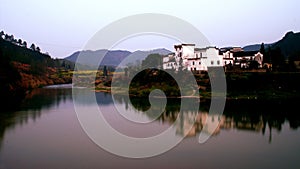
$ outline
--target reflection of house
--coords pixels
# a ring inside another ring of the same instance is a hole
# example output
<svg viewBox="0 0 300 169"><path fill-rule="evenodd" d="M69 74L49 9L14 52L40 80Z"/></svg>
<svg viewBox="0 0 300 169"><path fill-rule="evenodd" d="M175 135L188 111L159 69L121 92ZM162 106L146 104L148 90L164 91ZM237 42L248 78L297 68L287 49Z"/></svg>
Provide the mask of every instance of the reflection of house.
<svg viewBox="0 0 300 169"><path fill-rule="evenodd" d="M261 118L257 120L259 121L254 122L250 119L246 117L241 117L243 118L239 119L230 118L220 114L210 114L206 112L205 113L189 112L186 112L178 114L177 118L179 118L176 124L175 123L176 129L176 134L183 136L195 136L201 132L203 132L210 135L216 135L220 133L221 129L230 129L235 128L240 130L244 130L257 131L257 132L262 131L265 126L264 127L263 119ZM176 120L176 118L172 120L169 121L171 122ZM167 118L166 116L163 118Z"/></svg>
<svg viewBox="0 0 300 169"><path fill-rule="evenodd" d="M190 112L185 112L181 114L179 114L178 118L180 118L176 124L176 134L178 134L182 136L194 136L200 132L204 132L210 135L215 135L219 133L221 128L221 126L223 126L225 120L225 116L217 114L200 113Z"/></svg>
<svg viewBox="0 0 300 169"><path fill-rule="evenodd" d="M176 134L178 134L182 136L195 136L197 132L197 127L193 124L195 124L196 116L197 118L197 113L188 111L190 112L181 113L177 118L180 118L176 124Z"/></svg>
<svg viewBox="0 0 300 169"><path fill-rule="evenodd" d="M219 49L215 47L197 48L196 49L195 44L181 44L179 45L174 45L175 50L175 54L170 54L163 58L163 69L173 69L177 71L180 69L185 70L183 69L194 71L206 71L210 67L222 67L228 65L237 65L243 68L248 68L252 61L257 61L257 68L262 68L263 55L257 51L252 51L248 52L244 51L241 47L223 48Z"/></svg>
<svg viewBox="0 0 300 169"><path fill-rule="evenodd" d="M249 118L243 117L235 122L235 126L237 129L244 130L249 130L260 131L262 130L264 126L263 121L261 116L260 119L258 121L254 122Z"/></svg>
<svg viewBox="0 0 300 169"><path fill-rule="evenodd" d="M224 123L225 117L219 114L215 114L201 113L200 117L199 121L200 120L203 126L202 130L200 131L206 133L210 135L215 135L219 133L220 132L220 128Z"/></svg>

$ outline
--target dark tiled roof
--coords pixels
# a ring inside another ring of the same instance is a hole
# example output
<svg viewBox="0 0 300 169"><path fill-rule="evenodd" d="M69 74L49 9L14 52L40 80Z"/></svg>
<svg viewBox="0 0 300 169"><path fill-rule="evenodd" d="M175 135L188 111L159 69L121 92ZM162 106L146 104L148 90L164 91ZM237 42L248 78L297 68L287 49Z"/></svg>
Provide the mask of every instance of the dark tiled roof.
<svg viewBox="0 0 300 169"><path fill-rule="evenodd" d="M182 46L195 46L195 44L182 44Z"/></svg>
<svg viewBox="0 0 300 169"><path fill-rule="evenodd" d="M260 51L241 51L239 52L235 52L233 53L233 57L240 57L249 56L253 56L259 52Z"/></svg>
<svg viewBox="0 0 300 169"><path fill-rule="evenodd" d="M200 58L189 58L186 60L200 60Z"/></svg>
<svg viewBox="0 0 300 169"><path fill-rule="evenodd" d="M209 47L201 48L195 48L195 51L199 51L206 50L212 48L219 49L215 46L207 46Z"/></svg>

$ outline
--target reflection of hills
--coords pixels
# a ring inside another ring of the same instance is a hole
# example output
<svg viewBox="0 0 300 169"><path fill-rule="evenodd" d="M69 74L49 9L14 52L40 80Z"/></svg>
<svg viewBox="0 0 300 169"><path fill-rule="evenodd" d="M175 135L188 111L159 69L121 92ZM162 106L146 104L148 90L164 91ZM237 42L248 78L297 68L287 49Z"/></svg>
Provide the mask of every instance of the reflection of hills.
<svg viewBox="0 0 300 169"><path fill-rule="evenodd" d="M41 88L37 89L32 90L32 92L27 95L20 107L20 110L15 112L2 112L0 115L0 149L1 147L1 143L6 130L9 129L13 128L17 125L22 125L27 123L30 119L34 121L40 117L41 115L41 110L49 108L53 106L58 106L60 103L65 102L72 99L72 89L70 88L66 89L52 88L42 89Z"/></svg>

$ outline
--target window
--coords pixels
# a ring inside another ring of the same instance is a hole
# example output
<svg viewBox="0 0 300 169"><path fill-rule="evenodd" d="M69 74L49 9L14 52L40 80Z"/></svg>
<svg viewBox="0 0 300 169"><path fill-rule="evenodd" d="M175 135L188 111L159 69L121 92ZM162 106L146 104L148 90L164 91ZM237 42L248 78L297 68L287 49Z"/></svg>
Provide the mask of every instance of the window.
<svg viewBox="0 0 300 169"><path fill-rule="evenodd" d="M194 71L196 71L196 68L194 68Z"/></svg>
<svg viewBox="0 0 300 169"><path fill-rule="evenodd" d="M220 61L218 59L217 64L218 65L220 65Z"/></svg>
<svg viewBox="0 0 300 169"><path fill-rule="evenodd" d="M225 66L227 63L227 61L225 61Z"/></svg>
<svg viewBox="0 0 300 169"><path fill-rule="evenodd" d="M215 64L214 63L214 61L211 61L211 65Z"/></svg>
<svg viewBox="0 0 300 169"><path fill-rule="evenodd" d="M201 65L201 62L199 62L199 65Z"/></svg>
<svg viewBox="0 0 300 169"><path fill-rule="evenodd" d="M195 62L193 60L193 65L195 65Z"/></svg>

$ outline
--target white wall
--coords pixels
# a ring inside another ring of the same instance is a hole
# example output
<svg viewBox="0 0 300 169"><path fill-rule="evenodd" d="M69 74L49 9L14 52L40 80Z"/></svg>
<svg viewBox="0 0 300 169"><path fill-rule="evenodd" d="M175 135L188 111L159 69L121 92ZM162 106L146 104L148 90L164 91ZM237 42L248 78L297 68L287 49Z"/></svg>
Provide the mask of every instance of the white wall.
<svg viewBox="0 0 300 169"><path fill-rule="evenodd" d="M182 45L182 58L185 59L190 58L194 58L195 56L195 51L194 53L195 45L190 44L192 45L188 45L184 44L186 45Z"/></svg>

